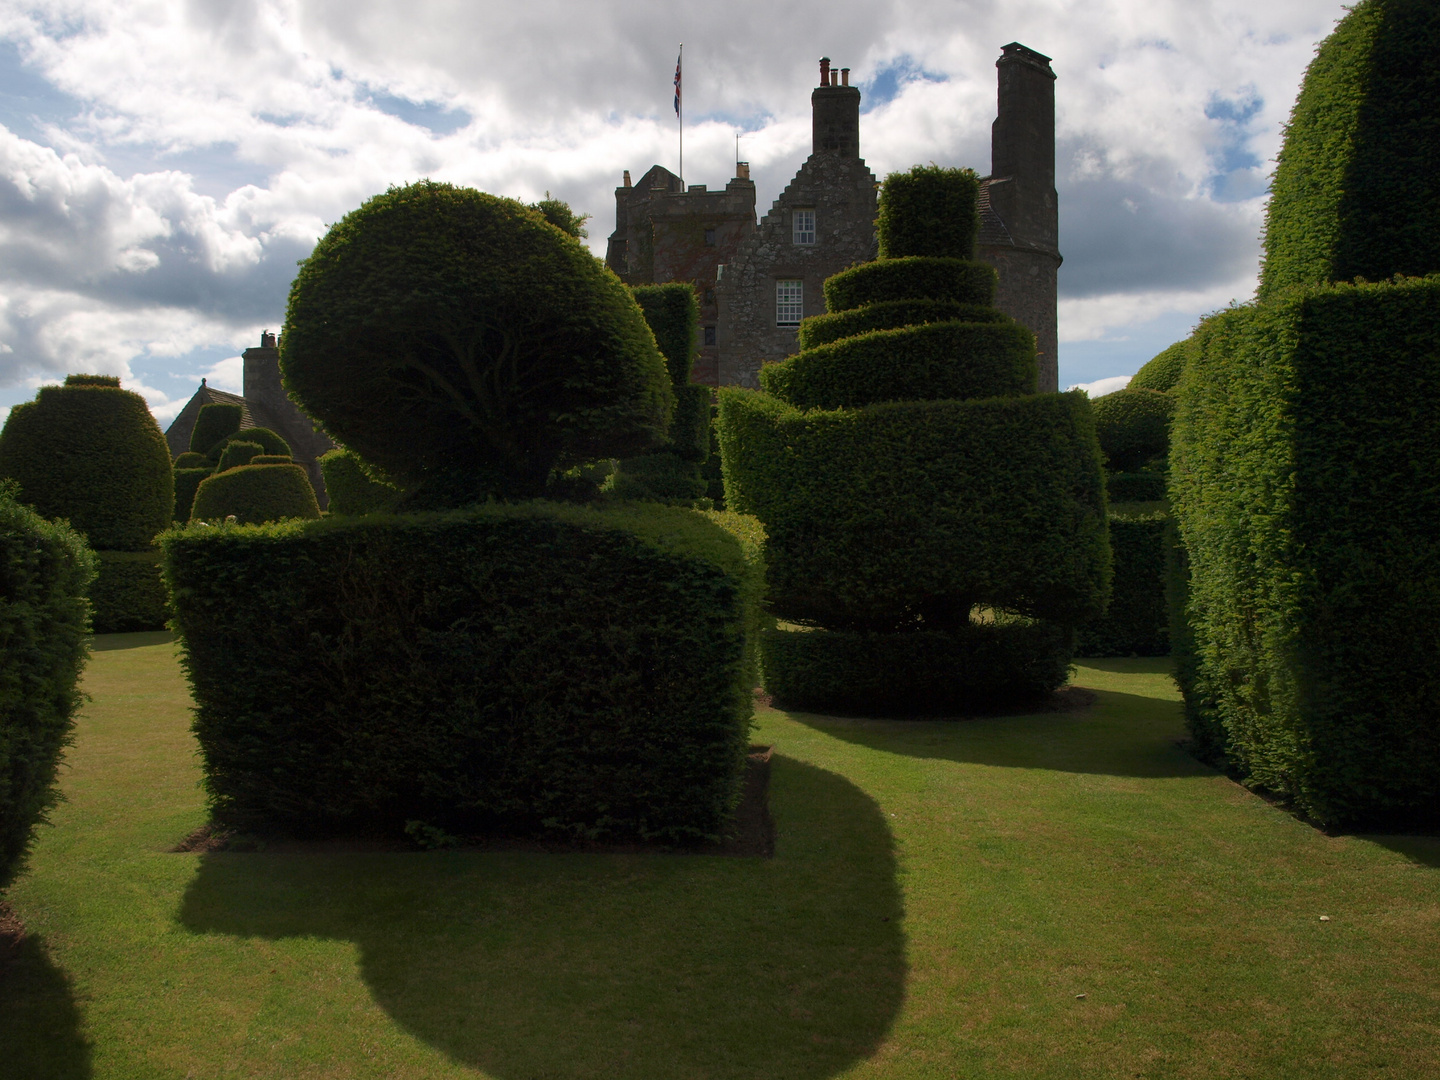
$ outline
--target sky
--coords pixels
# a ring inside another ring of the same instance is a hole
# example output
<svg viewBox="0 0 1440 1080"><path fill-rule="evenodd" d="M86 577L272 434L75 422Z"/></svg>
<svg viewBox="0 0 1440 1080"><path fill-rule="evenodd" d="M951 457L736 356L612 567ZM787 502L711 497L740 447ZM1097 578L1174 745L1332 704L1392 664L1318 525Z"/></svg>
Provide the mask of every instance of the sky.
<svg viewBox="0 0 1440 1080"><path fill-rule="evenodd" d="M1109 390L1211 311L1254 294L1267 179L1305 66L1344 10L1336 0L880 0L686 2L645 0L390 0L0 0L0 414L71 372L118 374L166 426L205 377L218 388L239 391L241 351L281 325L294 268L331 223L387 187L429 177L533 202L550 193L591 216L589 245L600 256L614 224L614 190L626 168L637 178L653 163L678 169L672 81L678 45L684 41L685 180L720 187L733 175L736 150L751 163L762 215L810 152L809 94L825 54L862 89L861 152L877 176L928 162L989 172L989 128L995 112L995 58L1013 40L1051 56L1057 77L1057 186L1060 202L1060 383Z"/></svg>

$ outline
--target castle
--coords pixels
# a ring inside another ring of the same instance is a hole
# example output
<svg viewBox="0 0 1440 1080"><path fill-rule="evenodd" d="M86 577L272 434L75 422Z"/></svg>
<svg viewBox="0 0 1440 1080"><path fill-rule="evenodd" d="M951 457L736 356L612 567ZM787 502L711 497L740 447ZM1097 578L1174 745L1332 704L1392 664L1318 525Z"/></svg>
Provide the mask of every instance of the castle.
<svg viewBox="0 0 1440 1080"><path fill-rule="evenodd" d="M633 185L628 170L616 195L616 226L607 245L606 264L630 285L693 281L701 304L694 382L757 387L760 365L794 353L800 319L825 312L822 284L829 275L876 256L875 225L878 184L859 153L859 89L849 85L849 71L821 58L819 84L812 92L812 153L763 219L756 222L754 185L746 162L736 162L736 176L719 192L689 184L657 164ZM1031 329L1037 338L1038 391L1058 390L1057 343L1058 202L1054 186L1054 77L1049 58L1018 43L1010 43L998 60L997 118L992 127L991 174L982 181L977 258L992 265L1000 276L995 306Z"/></svg>

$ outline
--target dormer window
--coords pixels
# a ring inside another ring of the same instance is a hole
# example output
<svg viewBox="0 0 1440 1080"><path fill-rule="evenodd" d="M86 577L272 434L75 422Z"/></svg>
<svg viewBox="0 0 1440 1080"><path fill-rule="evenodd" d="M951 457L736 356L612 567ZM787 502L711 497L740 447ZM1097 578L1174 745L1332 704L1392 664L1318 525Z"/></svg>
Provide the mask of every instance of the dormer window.
<svg viewBox="0 0 1440 1080"><path fill-rule="evenodd" d="M797 245L814 245L816 241L816 218L814 209L797 209L792 212L792 233L793 243Z"/></svg>

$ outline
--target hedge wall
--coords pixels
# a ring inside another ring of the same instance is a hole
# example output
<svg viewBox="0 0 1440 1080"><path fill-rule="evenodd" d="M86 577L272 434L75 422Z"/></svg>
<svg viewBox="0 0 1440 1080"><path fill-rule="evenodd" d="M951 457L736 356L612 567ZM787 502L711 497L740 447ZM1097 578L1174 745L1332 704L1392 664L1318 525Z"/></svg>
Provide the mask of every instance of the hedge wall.
<svg viewBox="0 0 1440 1080"><path fill-rule="evenodd" d="M20 871L35 827L56 800L55 781L59 761L81 699L77 683L87 656L87 592L94 573L94 558L81 537L65 524L49 522L19 503L13 485L0 484L0 891L7 887Z"/></svg>
<svg viewBox="0 0 1440 1080"><path fill-rule="evenodd" d="M79 383L41 387L35 400L13 407L0 434L0 477L12 477L20 484L20 498L47 519L64 518L97 549L130 551L147 549L156 535L171 524L174 494L171 459L165 439L142 397L113 385Z"/></svg>
<svg viewBox="0 0 1440 1080"><path fill-rule="evenodd" d="M1440 101L1440 6L1432 0L1361 0L1323 42L1307 72L1290 119L1272 183L1265 235L1265 256L1259 294L1263 300L1292 285L1428 274L1440 270L1440 131L1436 103Z"/></svg>
<svg viewBox="0 0 1440 1080"><path fill-rule="evenodd" d="M724 458L727 507L759 517L767 528L770 605L780 617L843 629L894 629L918 618L965 620L973 603L1071 623L1099 614L1109 586L1110 561L1104 514L1103 481L1088 400L1080 393L977 400L893 403L852 410L802 412L768 395L729 387L720 389L720 446Z"/></svg>
<svg viewBox="0 0 1440 1080"><path fill-rule="evenodd" d="M1166 499L1166 477L1164 472L1153 470L1143 470L1135 472L1116 472L1108 474L1106 482L1107 492L1111 503L1157 502Z"/></svg>
<svg viewBox="0 0 1440 1080"><path fill-rule="evenodd" d="M605 489L609 494L619 499L653 501L678 505L690 506L707 494L707 482L694 462L686 460L673 453L660 452L629 459L622 459Z"/></svg>
<svg viewBox="0 0 1440 1080"><path fill-rule="evenodd" d="M239 524L258 524L294 518L311 519L320 517L319 505L303 466L292 465L246 465L216 473L202 481L196 491L191 517L195 521L223 521L232 514Z"/></svg>
<svg viewBox="0 0 1440 1080"><path fill-rule="evenodd" d="M160 572L160 551L153 550L140 552L97 551L97 575L91 587L92 630L96 633L115 633L159 630L164 628L168 617L167 596Z"/></svg>
<svg viewBox="0 0 1440 1080"><path fill-rule="evenodd" d="M762 581L753 528L724 529L725 517L650 505L599 509L530 502L405 517L378 515L253 527L190 528L168 534L163 544L184 663L193 689L206 788L217 818L246 828L303 833L373 829L399 835L407 821L420 820L459 834L486 832L685 841L718 837L737 802L752 716L755 663L752 642ZM264 594L265 604L237 603L235 597Z"/></svg>
<svg viewBox="0 0 1440 1080"><path fill-rule="evenodd" d="M1373 285L1337 285L1290 291L1265 304L1227 310L1202 323L1182 381L1171 459L1171 494L1190 565L1189 615L1198 669L1186 696L1212 697L1233 761L1256 785L1290 798L1301 810L1330 825L1399 824L1433 819L1440 800L1440 596L1440 425L1440 277Z"/></svg>
<svg viewBox="0 0 1440 1080"><path fill-rule="evenodd" d="M331 514L354 515L391 510L401 493L392 486L375 480L366 473L358 458L349 451L341 447L326 452L319 460L326 490L329 496L328 510Z"/></svg>
<svg viewBox="0 0 1440 1080"><path fill-rule="evenodd" d="M1122 656L1162 656L1170 653L1170 630L1166 594L1169 517L1163 510L1132 512L1123 507L1112 507L1108 525L1113 561L1113 580L1110 602L1104 616L1082 623L1077 630L1076 655L1097 657Z"/></svg>
<svg viewBox="0 0 1440 1080"><path fill-rule="evenodd" d="M693 365L698 330L699 308L694 286L689 283L675 283L635 286L632 291L664 359L673 385L678 388L689 384Z"/></svg>

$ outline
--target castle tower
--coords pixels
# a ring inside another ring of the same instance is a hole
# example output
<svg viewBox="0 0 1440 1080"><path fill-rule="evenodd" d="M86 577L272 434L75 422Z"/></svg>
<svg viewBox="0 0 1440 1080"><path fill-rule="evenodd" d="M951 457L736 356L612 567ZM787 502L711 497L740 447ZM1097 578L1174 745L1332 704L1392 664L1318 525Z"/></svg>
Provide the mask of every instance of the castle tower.
<svg viewBox="0 0 1440 1080"><path fill-rule="evenodd" d="M1004 46L996 65L998 74L997 117L992 127L992 172L982 185L980 200L981 228L977 245L977 257L995 267L1000 277L995 306L1032 330L1037 339L1038 391L1058 391L1057 273L1062 260L1058 247L1058 198L1055 190L1054 89L1055 77L1049 58L1015 41Z"/></svg>

